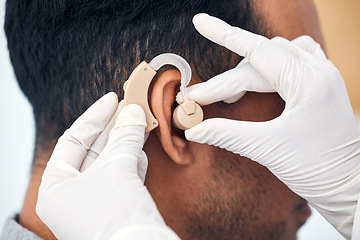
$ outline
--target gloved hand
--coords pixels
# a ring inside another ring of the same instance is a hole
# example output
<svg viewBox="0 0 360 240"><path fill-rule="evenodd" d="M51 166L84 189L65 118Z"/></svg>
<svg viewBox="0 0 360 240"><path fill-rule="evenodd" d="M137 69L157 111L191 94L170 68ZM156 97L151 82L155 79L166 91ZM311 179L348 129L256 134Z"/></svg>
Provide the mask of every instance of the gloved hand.
<svg viewBox="0 0 360 240"><path fill-rule="evenodd" d="M185 135L188 140L217 146L249 158L265 166L291 189L306 200L315 208L346 237L350 238L355 212L360 190L360 132L352 111L343 79L334 65L328 60L318 44L309 37L302 37L291 42L279 37L272 40L229 25L221 20L205 14L197 14L193 20L196 29L205 37L220 45L224 46L238 54L245 57L245 61L233 69L203 83L188 88L189 97L203 105L222 100L233 102L239 99L245 91L268 92L276 90L286 103L284 112L275 119L265 122L249 122L224 119L209 119L186 131ZM178 94L177 99L181 104L182 99Z"/></svg>
<svg viewBox="0 0 360 240"><path fill-rule="evenodd" d="M128 105L122 110L122 102L118 110L118 116L108 138L96 145L99 156L92 154L95 160L92 164L88 164L86 170L82 172L78 171L84 159L89 157L88 151L90 147L104 129L116 111L118 104L116 94L110 93L101 98L82 115L74 123L59 139L57 144L44 172L39 190L36 212L44 223L48 226L58 239L74 240L87 239L179 239L173 231L166 226L152 198L143 183L148 159L142 149L144 141L146 122L144 111L137 105ZM107 142L105 148L101 149L103 145Z"/></svg>

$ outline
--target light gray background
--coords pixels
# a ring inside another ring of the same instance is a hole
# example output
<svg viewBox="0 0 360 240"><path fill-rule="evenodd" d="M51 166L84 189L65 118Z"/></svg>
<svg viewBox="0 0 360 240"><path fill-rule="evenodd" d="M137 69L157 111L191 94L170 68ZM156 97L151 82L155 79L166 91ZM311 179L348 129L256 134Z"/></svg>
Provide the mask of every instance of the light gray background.
<svg viewBox="0 0 360 240"><path fill-rule="evenodd" d="M32 159L34 146L34 122L31 107L19 88L15 78L8 54L6 38L3 28L5 8L5 0L0 0L0 24L1 28L0 33L0 155L0 236L1 234L3 225L8 217L20 211L29 179L30 175L30 167ZM300 240L316 240L320 239L335 240L341 240L343 239L330 224L325 221L314 209L310 219L300 231L298 235Z"/></svg>

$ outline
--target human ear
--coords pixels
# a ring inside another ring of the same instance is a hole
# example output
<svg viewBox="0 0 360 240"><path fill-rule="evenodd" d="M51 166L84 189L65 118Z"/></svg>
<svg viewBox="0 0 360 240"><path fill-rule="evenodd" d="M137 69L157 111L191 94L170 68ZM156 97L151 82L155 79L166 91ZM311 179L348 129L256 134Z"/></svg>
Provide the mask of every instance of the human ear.
<svg viewBox="0 0 360 240"><path fill-rule="evenodd" d="M182 165L188 165L191 161L191 155L188 151L188 143L185 138L182 137L182 132L174 127L172 123L172 115L173 111L172 107L174 104L176 95L179 91L181 75L179 71L175 70L167 70L158 77L153 85L152 91L150 97L152 111L155 117L158 121L159 125L153 132L158 138L164 150L171 159L176 163Z"/></svg>

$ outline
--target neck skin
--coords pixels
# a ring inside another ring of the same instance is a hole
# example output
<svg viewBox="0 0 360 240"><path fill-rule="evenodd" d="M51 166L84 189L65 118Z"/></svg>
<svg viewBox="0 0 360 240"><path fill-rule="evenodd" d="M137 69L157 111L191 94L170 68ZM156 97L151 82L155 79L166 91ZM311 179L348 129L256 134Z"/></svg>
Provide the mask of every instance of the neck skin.
<svg viewBox="0 0 360 240"><path fill-rule="evenodd" d="M19 215L19 223L24 227L35 234L44 239L48 240L57 239L53 234L48 228L40 219L36 214L35 209L37 201L38 191L41 181L42 175L45 169L47 162L51 155L51 152L52 151L40 154L36 154L35 163L30 180L27 191L24 201L22 209Z"/></svg>

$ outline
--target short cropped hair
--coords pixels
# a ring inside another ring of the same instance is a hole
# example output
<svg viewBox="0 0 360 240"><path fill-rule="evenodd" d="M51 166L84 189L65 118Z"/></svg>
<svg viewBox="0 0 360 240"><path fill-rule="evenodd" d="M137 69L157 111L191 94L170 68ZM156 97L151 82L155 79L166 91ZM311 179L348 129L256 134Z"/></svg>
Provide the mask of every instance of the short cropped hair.
<svg viewBox="0 0 360 240"><path fill-rule="evenodd" d="M235 66L240 58L226 49L208 41L195 30L192 23L192 17L199 12L204 12L221 18L229 23L256 33L265 34L264 24L256 14L250 0L122 0L8 0L6 6L5 29L11 61L20 87L32 105L36 124L36 146L49 151L53 146L53 142L95 101L110 90L116 92L121 100L123 96L123 84L137 64L144 60L149 61L158 54L169 52L182 56L191 64L193 75L205 80Z"/></svg>

